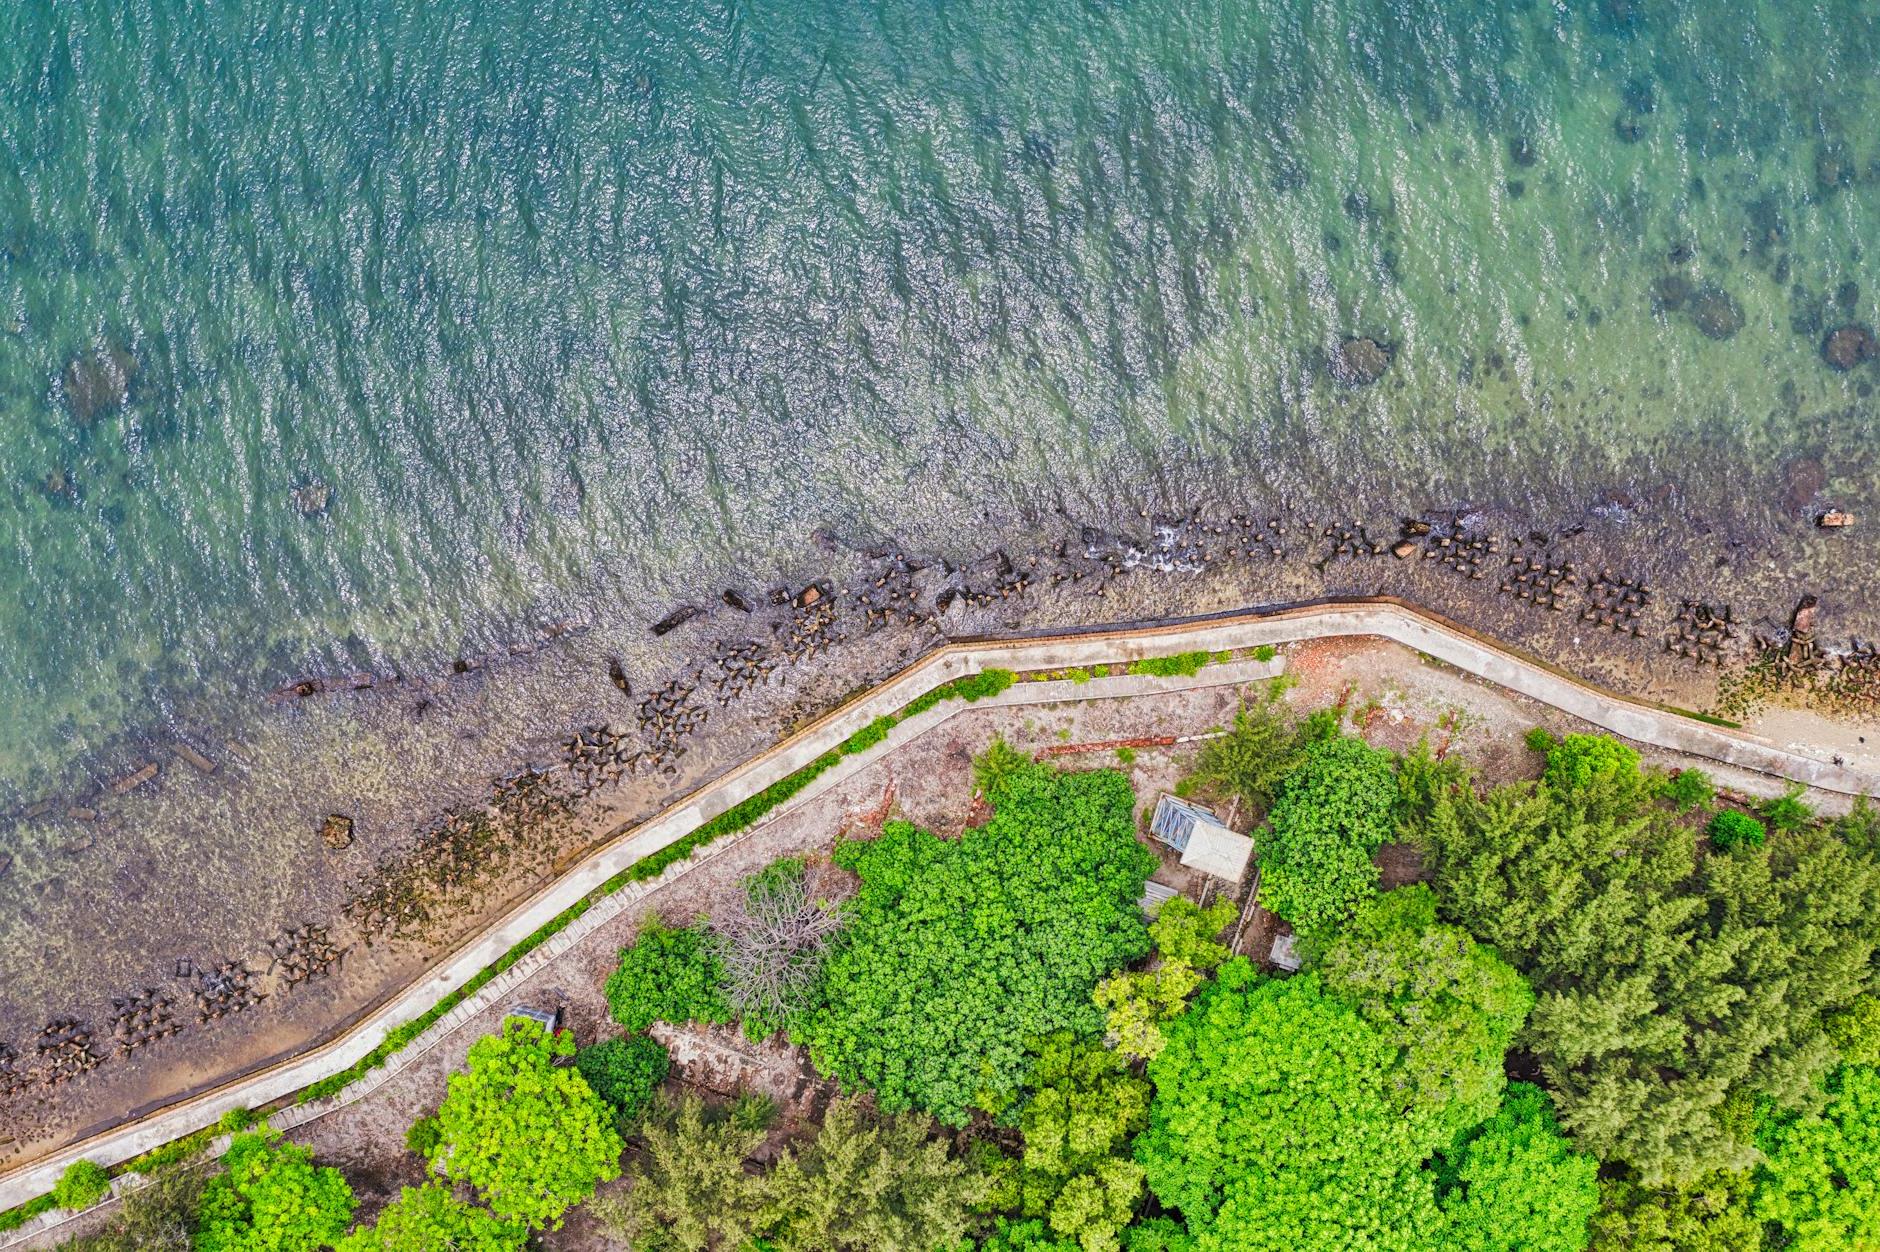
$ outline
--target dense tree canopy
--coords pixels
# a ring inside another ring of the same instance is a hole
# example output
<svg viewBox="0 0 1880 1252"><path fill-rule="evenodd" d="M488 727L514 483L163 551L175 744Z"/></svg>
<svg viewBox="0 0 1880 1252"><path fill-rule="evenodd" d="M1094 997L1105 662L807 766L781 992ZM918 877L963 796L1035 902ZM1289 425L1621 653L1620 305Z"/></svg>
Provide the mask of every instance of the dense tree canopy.
<svg viewBox="0 0 1880 1252"><path fill-rule="evenodd" d="M1150 1086L1131 1071L1119 1053L1062 1032L1042 1041L1029 1080L1033 1090L1023 1106L1019 1122L1024 1138L1023 1157L1001 1171L993 1197L994 1206L1026 1218L1042 1219L1054 1236L1086 1252L1116 1252L1120 1233L1135 1213L1143 1191L1143 1168L1129 1157L1129 1139L1146 1124Z"/></svg>
<svg viewBox="0 0 1880 1252"><path fill-rule="evenodd" d="M226 1171L211 1180L202 1197L199 1222L194 1241L195 1252L314 1252L335 1242L349 1226L355 1201L351 1189L337 1169L314 1165L311 1149L283 1140L277 1132L266 1129L235 1135L222 1161Z"/></svg>
<svg viewBox="0 0 1880 1252"><path fill-rule="evenodd" d="M1818 1081L1837 1059L1825 1022L1870 989L1880 903L1880 872L1872 857L1821 826L1781 833L1766 844L1700 858L1697 838L1625 750L1610 752L1573 735L1553 750L1543 781L1500 788L1480 799L1464 787L1439 795L1418 825L1445 913L1518 963L1539 995L1524 1036L1572 1133L1601 1158L1630 1164L1649 1185L1753 1163L1752 1110L1760 1098L1803 1111L1820 1105Z"/></svg>
<svg viewBox="0 0 1880 1252"><path fill-rule="evenodd" d="M457 1200L445 1185L433 1181L420 1188L404 1187L399 1199L384 1209L371 1227L363 1227L338 1241L335 1252L522 1252L529 1234L523 1225L502 1220L486 1210Z"/></svg>
<svg viewBox="0 0 1880 1252"><path fill-rule="evenodd" d="M947 1143L930 1137L931 1123L923 1117L876 1118L858 1100L850 1099L831 1104L816 1135L805 1146L787 1149L765 1180L766 1203L763 1220L766 1244L778 1252L930 1252L955 1246L977 1221L974 1209L987 1190L985 1178L950 1153Z"/></svg>
<svg viewBox="0 0 1880 1252"><path fill-rule="evenodd" d="M1358 904L1377 890L1379 874L1372 858L1392 833L1397 819L1398 787L1390 755L1352 737L1338 736L1314 742L1281 785L1269 819L1270 828L1260 839L1261 903L1307 935L1325 932L1340 924Z"/></svg>
<svg viewBox="0 0 1880 1252"><path fill-rule="evenodd" d="M795 1036L807 1043L818 1068L852 1086L868 1086L887 1112L923 1107L948 1124L963 1125L969 1106L1009 1102L1025 1076L1027 1041L1063 1029L1094 1035L1103 1024L1090 992L1100 977L1147 952L1148 937L1136 904L1155 857L1135 839L1132 792L1122 776L1108 771L1068 774L1027 766L1003 783L992 819L945 841L903 822L887 823L879 839L841 844L835 859L861 876L844 939L824 963L820 1003L804 1014Z"/></svg>
<svg viewBox="0 0 1880 1252"><path fill-rule="evenodd" d="M1246 703L1238 710L1232 727L1224 734L1204 744L1186 784L1240 799L1247 817L1256 819L1266 813L1285 778L1298 765L1309 741L1294 724L1271 687L1262 701Z"/></svg>
<svg viewBox="0 0 1880 1252"><path fill-rule="evenodd" d="M577 1068L556 1065L557 1058L574 1055L573 1039L565 1033L547 1037L535 1022L511 1018L502 1033L481 1038L468 1051L468 1071L450 1076L447 1095L436 1115L438 1134L430 1159L451 1177L471 1183L496 1214L539 1229L557 1227L567 1208L586 1199L599 1183L618 1177L623 1142L614 1127L614 1110L592 1090Z"/></svg>
<svg viewBox="0 0 1880 1252"><path fill-rule="evenodd" d="M764 1125L725 1115L690 1095L677 1104L658 1104L642 1125L643 1150L636 1155L623 1196L595 1201L596 1213L637 1252L710 1252L715 1249L739 1250L762 1230L765 1180L745 1169L745 1161L767 1138Z"/></svg>
<svg viewBox="0 0 1880 1252"><path fill-rule="evenodd" d="M1437 1167L1439 1202L1446 1218L1441 1245L1459 1252L1579 1252L1587 1246L1587 1225L1599 1205L1598 1164L1592 1157L1576 1152L1562 1135L1546 1093L1529 1084L1513 1084L1499 1113L1463 1136Z"/></svg>
<svg viewBox="0 0 1880 1252"><path fill-rule="evenodd" d="M1398 1109L1389 1087L1398 1052L1348 1006L1325 994L1316 974L1263 982L1245 960L1233 960L1168 1029L1168 1045L1148 1067L1156 1088L1148 1126L1135 1145L1150 1188L1164 1205L1179 1209L1202 1250L1415 1249L1440 1222L1431 1177L1420 1168L1427 1150Z"/></svg>
<svg viewBox="0 0 1880 1252"><path fill-rule="evenodd" d="M1504 1084L1504 1057L1534 1004L1534 996L1519 973L1460 929L1436 921L1436 899L1426 886L1416 885L1386 893L1362 904L1317 964L1326 992L1348 1004L1400 1051L1391 1076L1391 1090L1432 1149L1496 1113Z"/></svg>

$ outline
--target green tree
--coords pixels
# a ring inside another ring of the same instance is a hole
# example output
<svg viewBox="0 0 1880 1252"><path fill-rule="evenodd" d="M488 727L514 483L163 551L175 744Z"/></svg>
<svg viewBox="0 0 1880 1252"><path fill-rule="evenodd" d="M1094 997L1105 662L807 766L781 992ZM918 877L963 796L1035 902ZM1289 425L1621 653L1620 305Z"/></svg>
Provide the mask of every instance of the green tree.
<svg viewBox="0 0 1880 1252"><path fill-rule="evenodd" d="M976 1222L974 1209L986 1192L986 1179L949 1153L947 1143L928 1137L931 1124L923 1117L877 1118L869 1116L858 1099L833 1102L815 1136L799 1150L787 1149L765 1180L764 1243L777 1252L927 1252L956 1245Z"/></svg>
<svg viewBox="0 0 1880 1252"><path fill-rule="evenodd" d="M1717 1170L1679 1186L1652 1188L1624 1178L1601 1183L1601 1207L1590 1222L1591 1246L1599 1252L1759 1252L1763 1245L1763 1227L1750 1211L1750 1178L1744 1171Z"/></svg>
<svg viewBox="0 0 1880 1252"><path fill-rule="evenodd" d="M1491 950L1477 944L1465 931L1436 921L1436 897L1426 886L1414 885L1391 891L1362 904L1317 963L1326 992L1353 1008L1399 1051L1390 1086L1432 1149L1496 1113L1504 1085L1504 1057L1533 1006L1534 997L1523 977Z"/></svg>
<svg viewBox="0 0 1880 1252"><path fill-rule="evenodd" d="M657 1041L645 1036L636 1035L606 1040L576 1052L576 1067L596 1094L614 1108L617 1126L623 1127L635 1121L650 1103L654 1092L671 1069L668 1051Z"/></svg>
<svg viewBox="0 0 1880 1252"><path fill-rule="evenodd" d="M1782 1227L1788 1247L1809 1250L1880 1248L1880 1070L1865 1066L1844 1066L1829 1079L1830 1102L1821 1116L1786 1119L1771 1132L1766 1164L1757 1172L1753 1203L1757 1217Z"/></svg>
<svg viewBox="0 0 1880 1252"><path fill-rule="evenodd" d="M501 1034L480 1038L469 1050L467 1072L452 1075L437 1117L439 1136L430 1159L451 1177L471 1183L496 1214L537 1229L558 1227L565 1210L590 1196L598 1184L618 1177L623 1142L614 1127L614 1110L590 1088L578 1069L556 1065L557 1059L574 1055L573 1039L565 1033L547 1037L535 1022L510 1018Z"/></svg>
<svg viewBox="0 0 1880 1252"><path fill-rule="evenodd" d="M110 1190L110 1175L105 1168L87 1159L80 1159L71 1163L61 1175L52 1192L53 1201L59 1207L70 1210L79 1210L91 1207L106 1196Z"/></svg>
<svg viewBox="0 0 1880 1252"><path fill-rule="evenodd" d="M1441 1244L1461 1252L1578 1252L1588 1246L1587 1223L1600 1204L1597 1160L1575 1151L1562 1134L1546 1093L1528 1083L1509 1085L1501 1111L1462 1138L1446 1153L1437 1170L1439 1203L1447 1219Z"/></svg>
<svg viewBox="0 0 1880 1252"><path fill-rule="evenodd" d="M385 1208L372 1226L359 1228L336 1243L336 1252L520 1252L526 1246L527 1227L500 1219L488 1211L457 1200L443 1183L431 1182L419 1188L403 1187L400 1198Z"/></svg>
<svg viewBox="0 0 1880 1252"><path fill-rule="evenodd" d="M1397 1109L1388 1081L1398 1052L1350 1008L1324 993L1315 972L1280 981L1262 981L1244 959L1224 964L1215 980L1168 1030L1168 1045L1148 1067L1155 1089L1148 1126L1134 1144L1150 1188L1164 1206L1179 1209L1200 1249L1303 1251L1419 1248L1440 1222L1430 1176L1420 1168L1425 1148Z"/></svg>
<svg viewBox="0 0 1880 1252"><path fill-rule="evenodd" d="M732 1020L732 1010L723 992L724 971L705 928L666 929L655 914L648 914L633 945L621 950L619 965L605 983L604 992L614 1019L630 1032L641 1033L656 1020L682 1024L693 1020L722 1024Z"/></svg>
<svg viewBox="0 0 1880 1252"><path fill-rule="evenodd" d="M1229 732L1204 744L1186 784L1224 795L1238 797L1250 819L1257 819L1269 810L1284 778L1297 766L1307 746L1276 691L1270 688L1265 698L1256 703L1243 703Z"/></svg>
<svg viewBox="0 0 1880 1252"><path fill-rule="evenodd" d="M1100 977L1147 952L1148 938L1137 903L1155 857L1135 839L1133 794L1123 776L1105 770L1068 775L1032 765L1006 781L996 812L986 824L946 841L903 822L889 822L878 839L840 844L835 859L862 879L843 942L824 961L821 1002L804 1014L793 1036L808 1045L817 1068L853 1087L871 1087L889 1114L920 1106L950 1125L964 1125L969 1106L1002 1106L1017 1093L1026 1073L1025 1041L1062 1029L1094 1035L1103 1025L1090 993Z"/></svg>
<svg viewBox="0 0 1880 1252"><path fill-rule="evenodd" d="M1662 785L1665 798L1680 811L1687 812L1708 805L1715 795L1715 784L1704 770L1693 768L1684 768L1669 776Z"/></svg>
<svg viewBox="0 0 1880 1252"><path fill-rule="evenodd" d="M1824 1022L1870 989L1880 907L1880 865L1819 825L1787 833L1764 846L1698 859L1695 838L1624 755L1581 748L1544 783L1507 786L1480 798L1465 789L1437 800L1418 830L1445 913L1519 963L1539 998L1521 1040L1539 1063L1567 1128L1602 1159L1631 1164L1648 1187L1754 1162L1752 1110L1760 1099L1803 1110L1819 1106L1818 1081L1837 1057Z"/></svg>
<svg viewBox="0 0 1880 1252"><path fill-rule="evenodd" d="M765 1180L745 1170L745 1161L766 1139L764 1125L715 1113L696 1097L688 1094L679 1104L658 1103L641 1126L644 1149L634 1160L625 1194L595 1201L595 1214L636 1252L739 1252L761 1231L766 1195Z"/></svg>
<svg viewBox="0 0 1880 1252"><path fill-rule="evenodd" d="M194 1237L195 1252L310 1252L330 1245L343 1234L351 1219L355 1197L337 1169L314 1165L311 1149L283 1140L277 1131L265 1129L236 1135L222 1159L226 1171L212 1179L203 1193L198 1227Z"/></svg>
<svg viewBox="0 0 1880 1252"><path fill-rule="evenodd" d="M1162 1025L1184 1011L1189 997L1203 983L1202 971L1211 970L1229 955L1229 949L1216 938L1236 917L1239 909L1233 901L1221 898L1204 911L1188 898L1178 896L1166 901L1148 929L1157 949L1158 964L1150 970L1119 972L1099 982L1092 993L1096 1004L1105 1011L1106 1028L1120 1053L1140 1059L1152 1058L1164 1045Z"/></svg>
<svg viewBox="0 0 1880 1252"><path fill-rule="evenodd" d="M1307 936L1336 927L1365 898L1377 891L1378 873L1373 857L1395 828L1399 792L1390 755L1355 738L1340 736L1314 743L1282 784L1260 847L1261 902Z"/></svg>
<svg viewBox="0 0 1880 1252"><path fill-rule="evenodd" d="M101 1230L60 1244L60 1252L191 1252L195 1245L195 1234L200 1224L200 1205L207 1183L192 1161L153 1170L144 1186L128 1192Z"/></svg>
<svg viewBox="0 0 1880 1252"><path fill-rule="evenodd" d="M990 1202L1023 1218L1043 1218L1054 1235L1088 1252L1112 1252L1119 1247L1119 1234L1134 1214L1143 1193L1143 1171L1128 1155L1130 1138L1146 1125L1150 1085L1131 1071L1120 1055L1063 1031L1040 1042L1030 1081L1033 1090L1021 1109L1019 1125L1025 1139L1022 1157L1001 1170Z"/></svg>

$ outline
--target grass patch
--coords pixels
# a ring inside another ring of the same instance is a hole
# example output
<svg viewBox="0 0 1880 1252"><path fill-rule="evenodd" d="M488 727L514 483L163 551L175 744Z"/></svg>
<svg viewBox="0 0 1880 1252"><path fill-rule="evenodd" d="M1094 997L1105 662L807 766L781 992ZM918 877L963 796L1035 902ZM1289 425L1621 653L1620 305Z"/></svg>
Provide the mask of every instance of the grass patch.
<svg viewBox="0 0 1880 1252"><path fill-rule="evenodd" d="M32 1219L57 1207L51 1195L46 1194L0 1213L0 1232L16 1230Z"/></svg>
<svg viewBox="0 0 1880 1252"><path fill-rule="evenodd" d="M1278 655L1276 646L1271 645L1260 645L1253 650L1253 657L1257 662L1265 663L1274 660Z"/></svg>

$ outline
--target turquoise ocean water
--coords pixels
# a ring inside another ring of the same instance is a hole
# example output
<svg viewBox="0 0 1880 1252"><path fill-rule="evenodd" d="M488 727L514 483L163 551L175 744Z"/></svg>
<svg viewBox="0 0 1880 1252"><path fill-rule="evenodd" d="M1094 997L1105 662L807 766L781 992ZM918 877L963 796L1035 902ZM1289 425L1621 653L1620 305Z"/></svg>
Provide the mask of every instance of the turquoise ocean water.
<svg viewBox="0 0 1880 1252"><path fill-rule="evenodd" d="M1880 364L1830 371L1819 350L1834 326L1880 321L1880 12L1867 2L1253 3L460 0L380 3L21 0L0 18L0 799L127 731L317 671L434 666L557 619L656 611L725 568L771 569L832 525L969 551L1051 507L1085 518L1191 503L1489 504L1545 516L1608 488L1664 484L1758 520L1775 508L1783 463L1872 444ZM1393 353L1381 383L1342 385L1326 361L1350 335L1372 336Z"/></svg>

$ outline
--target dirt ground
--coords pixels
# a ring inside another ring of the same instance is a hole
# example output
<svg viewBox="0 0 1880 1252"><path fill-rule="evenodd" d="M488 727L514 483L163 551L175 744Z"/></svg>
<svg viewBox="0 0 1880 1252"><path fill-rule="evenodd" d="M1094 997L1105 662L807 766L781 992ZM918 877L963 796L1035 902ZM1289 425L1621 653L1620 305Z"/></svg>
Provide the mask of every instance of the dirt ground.
<svg viewBox="0 0 1880 1252"><path fill-rule="evenodd" d="M871 834L889 817L902 817L949 837L975 814L970 761L997 735L1028 754L1049 754L1064 768L1117 767L1129 776L1138 796L1139 831L1156 799L1188 771L1200 744L1138 747L1126 766L1113 748L1079 749L1120 739L1204 735L1229 723L1241 699L1261 694L1249 683L1125 697L999 708L971 707L825 792L783 808L696 867L674 866L658 884L647 905L669 924L686 924L704 914L744 876L785 855L826 856L837 840ZM1559 734L1594 729L1532 700L1480 681L1398 645L1377 639L1338 639L1281 648L1292 683L1283 698L1298 714L1337 705L1347 726L1375 745L1404 751L1426 737L1437 752L1463 757L1488 785L1533 775L1538 762L1521 739L1535 725ZM422 1166L402 1142L409 1124L434 1109L472 1041L500 1027L507 1003L468 1022L371 1094L291 1133L347 1174L360 1198L360 1220L369 1220L400 1188L422 1182ZM744 1089L764 1091L783 1109L783 1131L814 1117L833 1093L813 1072L801 1052L775 1042L753 1045L730 1030L660 1027L674 1058L673 1088L688 1086L720 1098ZM542 971L512 998L515 1003L562 1007L579 1043L586 1045L614 1033L600 989L621 947L632 941L646 913L615 917ZM564 1230L542 1237L544 1248L577 1252L618 1247L589 1215L576 1211ZM1188 894L1236 889L1183 869L1169 850L1152 843L1163 862L1153 878ZM1255 909L1239 946L1251 956L1265 957L1276 919ZM1780 791L1773 781L1702 763L1725 787L1765 795ZM1379 856L1389 882L1409 881L1420 871L1412 851L1392 846ZM1673 767L1694 764L1673 754L1642 748L1648 762Z"/></svg>

